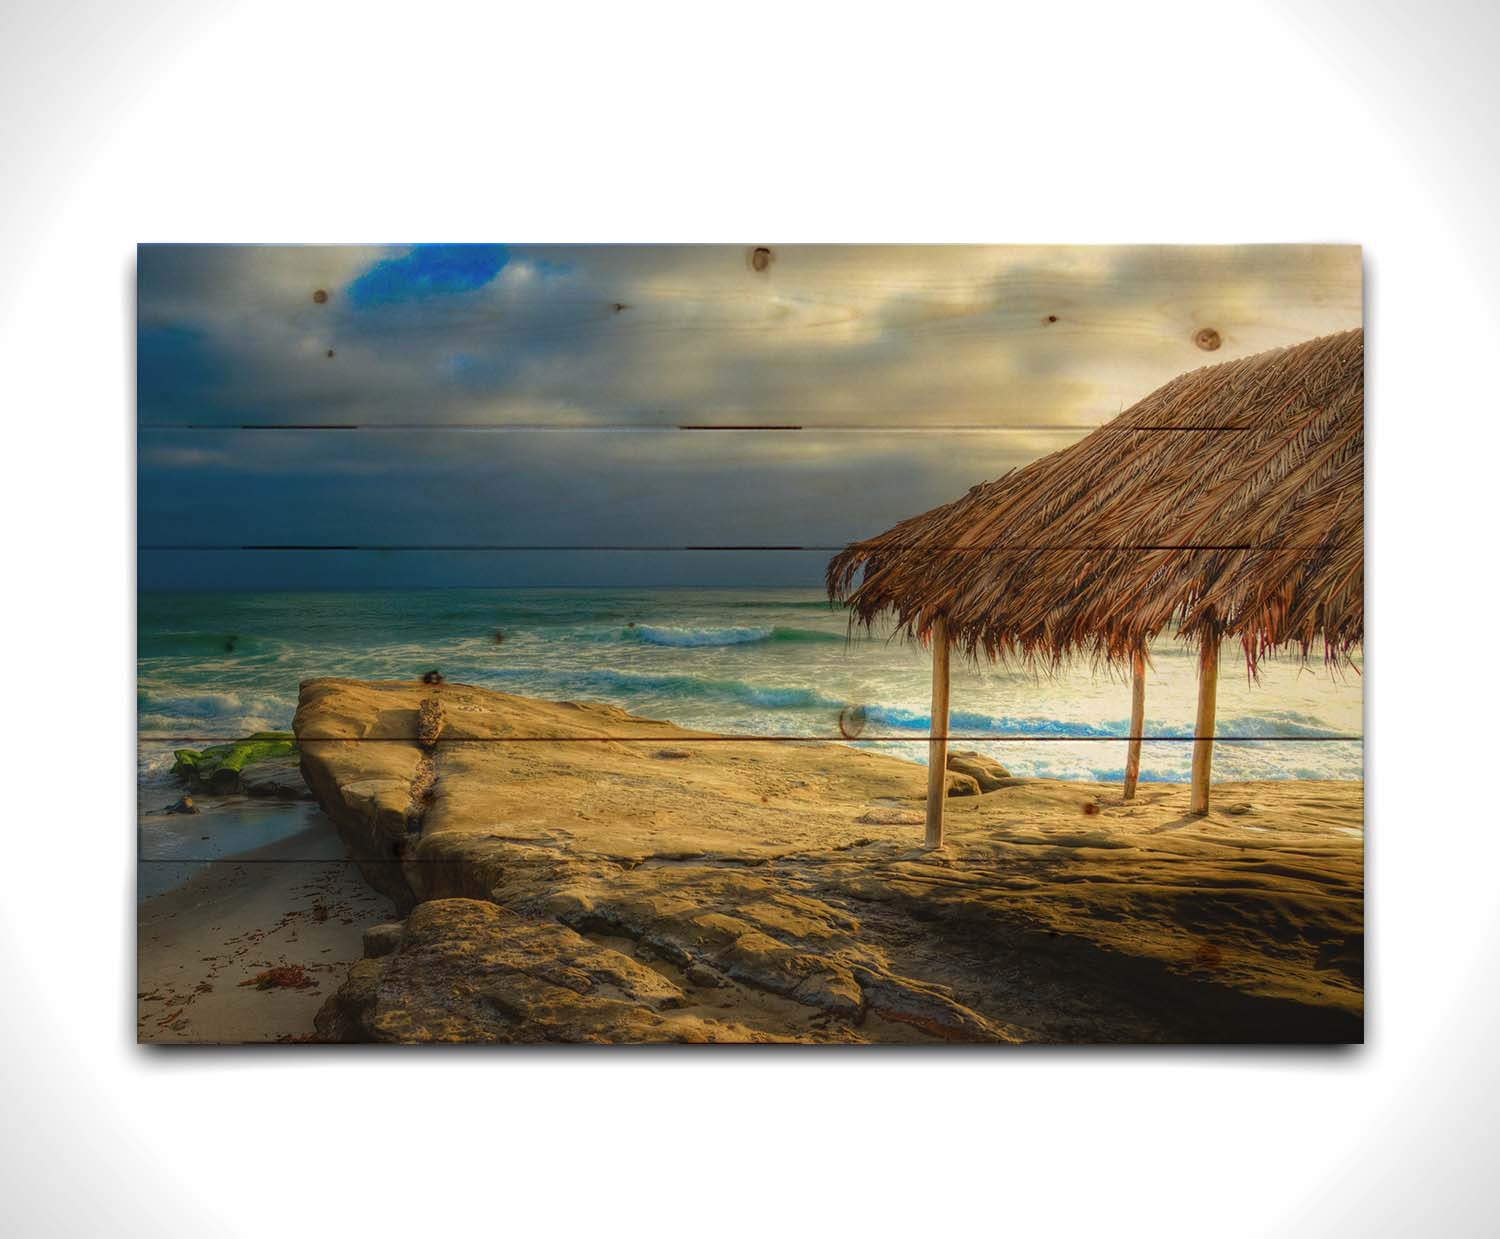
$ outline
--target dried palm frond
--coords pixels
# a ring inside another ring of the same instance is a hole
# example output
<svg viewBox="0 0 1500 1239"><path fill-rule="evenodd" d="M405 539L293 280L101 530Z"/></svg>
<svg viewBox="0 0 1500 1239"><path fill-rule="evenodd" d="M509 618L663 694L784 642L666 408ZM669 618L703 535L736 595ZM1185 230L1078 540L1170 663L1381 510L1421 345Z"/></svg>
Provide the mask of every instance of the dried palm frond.
<svg viewBox="0 0 1500 1239"><path fill-rule="evenodd" d="M851 609L851 624L872 625L880 615L893 615L898 634L926 643L934 618L946 615L951 642L972 656L1051 667L1080 654L1118 666L1171 626L1192 645L1210 630L1240 639L1252 673L1260 657L1285 648L1306 656L1319 640L1330 663L1344 661L1363 636L1363 332L1359 329L1182 374L1077 443L842 550L827 566L828 594Z"/></svg>

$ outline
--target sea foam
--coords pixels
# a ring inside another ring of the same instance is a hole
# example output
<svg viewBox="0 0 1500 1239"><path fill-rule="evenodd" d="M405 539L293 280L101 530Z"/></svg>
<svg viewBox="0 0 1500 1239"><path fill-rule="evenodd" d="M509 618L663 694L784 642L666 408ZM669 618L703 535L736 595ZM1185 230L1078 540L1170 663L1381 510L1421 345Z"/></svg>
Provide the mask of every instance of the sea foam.
<svg viewBox="0 0 1500 1239"><path fill-rule="evenodd" d="M720 647L772 641L779 642L823 642L844 640L840 635L813 630L779 626L763 627L711 627L701 628L649 625L635 625L622 630L622 636L626 639L667 647Z"/></svg>

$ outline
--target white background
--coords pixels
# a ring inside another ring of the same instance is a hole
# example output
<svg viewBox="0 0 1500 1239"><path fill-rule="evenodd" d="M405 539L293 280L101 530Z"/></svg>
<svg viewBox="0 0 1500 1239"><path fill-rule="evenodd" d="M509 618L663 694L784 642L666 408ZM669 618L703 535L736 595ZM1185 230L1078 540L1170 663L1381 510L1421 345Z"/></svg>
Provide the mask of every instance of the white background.
<svg viewBox="0 0 1500 1239"><path fill-rule="evenodd" d="M532 4L528 5L48 2L0 12L0 358L6 584L0 980L0 1201L6 1231L24 1235L631 1234L1385 1235L1494 1233L1497 1076L1495 716L1496 238L1497 8L1483 3L1087 4ZM1366 245L1369 307L1369 1045L1349 1051L607 1052L142 1051L133 1045L133 243L147 240L386 241L393 240L1079 241L1348 241Z"/></svg>

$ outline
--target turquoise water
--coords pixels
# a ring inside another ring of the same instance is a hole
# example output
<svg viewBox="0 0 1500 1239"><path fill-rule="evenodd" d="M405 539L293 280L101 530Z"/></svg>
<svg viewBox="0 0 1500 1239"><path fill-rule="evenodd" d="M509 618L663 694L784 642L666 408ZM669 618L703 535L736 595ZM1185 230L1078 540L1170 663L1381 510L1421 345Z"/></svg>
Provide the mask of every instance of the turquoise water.
<svg viewBox="0 0 1500 1239"><path fill-rule="evenodd" d="M864 707L865 734L895 737L877 747L924 761L931 665L925 652L878 634L848 641L844 613L831 609L818 591L615 590L441 590L372 592L143 594L140 599L138 704L143 805L166 791L172 737L232 736L291 725L300 679L316 676L411 679L437 668L448 679L541 698L611 702L641 714L715 732L837 737L843 707ZM1054 678L954 662L951 730L964 746L993 754L1019 775L1110 781L1122 775L1129 708L1128 684L1083 665ZM1328 737L1362 735L1361 680L1356 673L1333 679L1321 664L1272 663L1252 685L1231 650L1226 649L1219 691L1218 735L1282 739L1217 746L1215 778L1362 778L1361 742ZM1147 691L1147 736L1191 734L1195 695L1195 656L1164 640L1154 651ZM1143 747L1142 779L1179 781L1188 778L1190 744L1149 740Z"/></svg>

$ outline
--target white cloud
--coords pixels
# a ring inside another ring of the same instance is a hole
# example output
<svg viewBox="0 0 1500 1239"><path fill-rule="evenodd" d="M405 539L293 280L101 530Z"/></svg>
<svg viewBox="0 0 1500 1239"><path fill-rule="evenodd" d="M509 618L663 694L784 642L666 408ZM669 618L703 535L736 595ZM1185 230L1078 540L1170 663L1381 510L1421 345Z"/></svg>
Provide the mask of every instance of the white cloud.
<svg viewBox="0 0 1500 1239"><path fill-rule="evenodd" d="M753 272L741 248L619 246L521 250L489 285L477 291L361 311L340 293L381 251L277 247L170 253L170 264L143 259L142 322L200 330L223 374L205 402L246 414L263 408L267 420L531 420L538 410L568 409L585 421L763 420L1047 424L1098 423L1184 370L1359 324L1361 292L1358 252L1345 247L1135 248L779 247L767 273ZM1199 327L1215 328L1223 347L1209 354L1192 342ZM142 420L155 417L151 391L142 392ZM331 296L319 305L311 293L322 286Z"/></svg>

